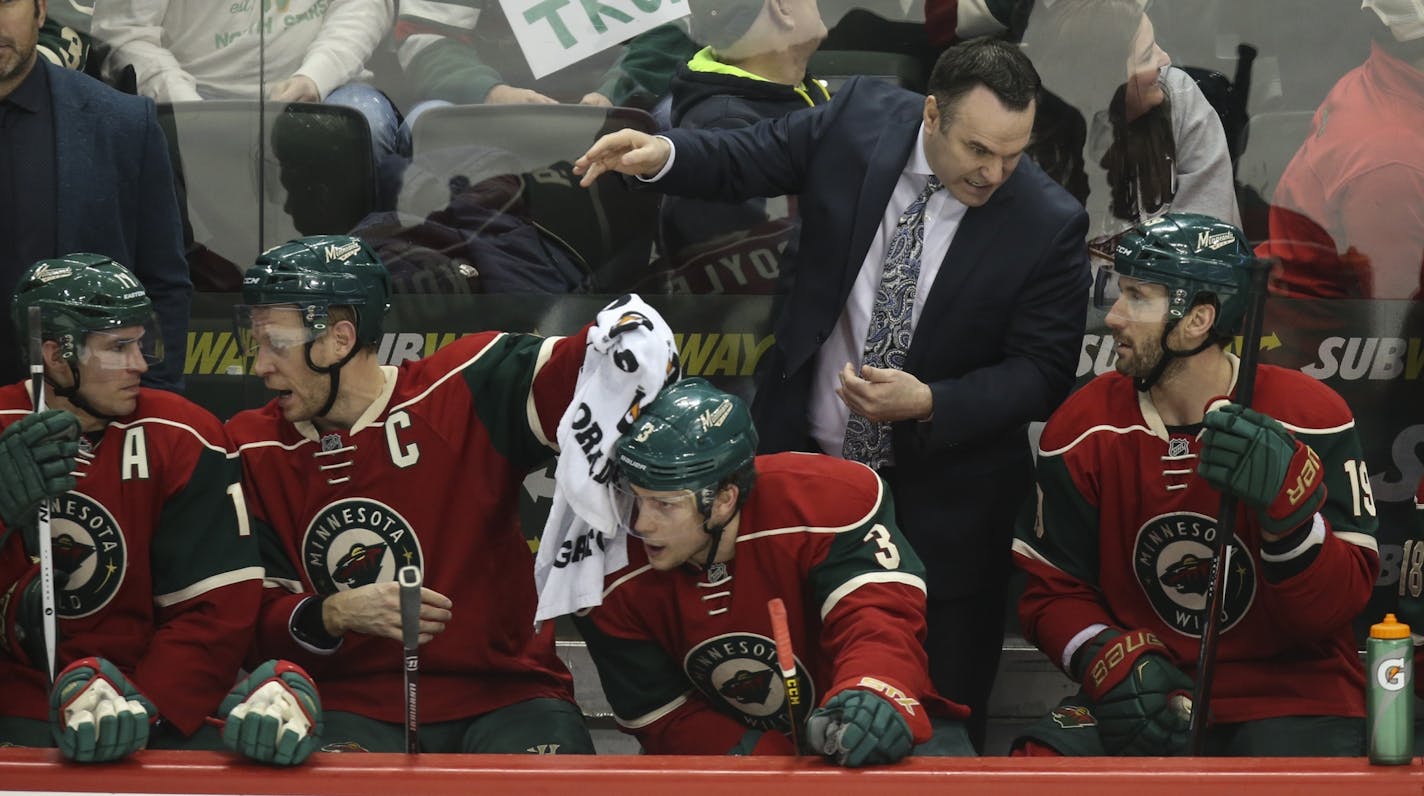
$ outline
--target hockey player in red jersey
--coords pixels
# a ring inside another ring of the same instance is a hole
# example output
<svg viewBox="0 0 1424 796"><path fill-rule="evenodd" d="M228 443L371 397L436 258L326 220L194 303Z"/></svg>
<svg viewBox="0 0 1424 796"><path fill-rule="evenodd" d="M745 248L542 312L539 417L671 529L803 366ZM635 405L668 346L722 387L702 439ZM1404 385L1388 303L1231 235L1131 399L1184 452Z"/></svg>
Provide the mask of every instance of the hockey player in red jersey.
<svg viewBox="0 0 1424 796"><path fill-rule="evenodd" d="M593 747L572 694L572 678L554 653L552 622L535 634L533 559L517 520L518 494L527 472L551 454L556 425L570 400L584 353L584 334L563 338L488 332L465 336L421 360L383 368L376 353L390 296L389 274L372 249L355 237L302 238L264 252L245 275L238 331L252 357L253 372L278 396L263 408L239 413L227 423L239 451L256 533L260 535L267 580L257 635L260 657L284 657L302 664L317 680L326 710L325 742L340 750L404 751L405 702L397 569L410 564L423 570L420 613L419 741L426 752L592 753Z"/></svg>
<svg viewBox="0 0 1424 796"><path fill-rule="evenodd" d="M621 727L653 754L794 754L786 695L778 670L767 602L779 596L786 606L804 704L820 705L796 732L809 740L810 749L846 766L895 762L910 754L974 754L961 720L969 711L936 695L926 670L923 565L896 528L890 494L876 474L862 465L820 455L789 453L755 457L756 433L743 401L694 378L664 388L615 447L630 538L628 567L608 576L603 604L577 620Z"/></svg>
<svg viewBox="0 0 1424 796"><path fill-rule="evenodd" d="M1370 597L1379 567L1369 476L1348 405L1327 386L1296 371L1260 365L1251 408L1213 399L1234 395L1240 361L1226 350L1248 305L1250 250L1238 229L1203 215L1169 214L1126 232L1115 245L1114 264L1121 292L1106 318L1117 348L1116 372L1099 376L1074 394L1050 419L1039 442L1039 516L1034 528L1021 530L1014 544L1015 561L1029 576L1018 609L1024 634L1084 687L1015 743L1017 753L1169 755L1184 752L1193 678L1222 491L1239 498L1206 738L1206 753L1255 756L1363 754L1363 676L1350 623Z"/></svg>
<svg viewBox="0 0 1424 796"><path fill-rule="evenodd" d="M217 419L176 394L139 387L140 377L161 354L152 304L132 272L106 257L89 253L36 262L20 279L10 307L20 340L29 340L28 310L39 308L47 411L35 413L28 381L0 388L0 657L0 743L59 747L67 758L88 762L116 759L143 747L218 747L216 732L204 724L232 688L250 641L261 592L262 572L244 508L237 460ZM57 678L51 690L43 623L36 508L49 502L57 614Z"/></svg>

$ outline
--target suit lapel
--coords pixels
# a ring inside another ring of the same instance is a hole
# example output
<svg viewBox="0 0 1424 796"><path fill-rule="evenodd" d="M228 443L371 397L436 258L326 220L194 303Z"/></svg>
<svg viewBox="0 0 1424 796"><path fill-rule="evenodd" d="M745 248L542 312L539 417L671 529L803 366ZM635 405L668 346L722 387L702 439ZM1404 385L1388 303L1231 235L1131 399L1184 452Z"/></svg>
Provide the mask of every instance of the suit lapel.
<svg viewBox="0 0 1424 796"><path fill-rule="evenodd" d="M924 303L907 358L907 364L915 362L918 353L931 343L923 342L933 335L921 335L920 330L933 328L935 319L941 313L949 311L960 288L974 270L979 268L1002 224L1006 223L1013 203L1017 180L1012 178L999 188L985 205L967 210L957 230Z"/></svg>
<svg viewBox="0 0 1424 796"><path fill-rule="evenodd" d="M854 228L845 268L842 273L841 297L848 296L877 230L914 142L920 118L920 106L907 110L902 109L887 120L886 131L878 140L868 163L866 176L862 184L853 220Z"/></svg>
<svg viewBox="0 0 1424 796"><path fill-rule="evenodd" d="M88 93L77 90L67 84L68 75L59 75L60 69L51 69L49 73L56 140L56 152L61 154L56 159L57 208L57 231L60 250L67 250L78 237L78 225L84 221L82 199L87 195L83 189L84 175L93 173L92 144L97 134L95 115L84 112L88 105Z"/></svg>

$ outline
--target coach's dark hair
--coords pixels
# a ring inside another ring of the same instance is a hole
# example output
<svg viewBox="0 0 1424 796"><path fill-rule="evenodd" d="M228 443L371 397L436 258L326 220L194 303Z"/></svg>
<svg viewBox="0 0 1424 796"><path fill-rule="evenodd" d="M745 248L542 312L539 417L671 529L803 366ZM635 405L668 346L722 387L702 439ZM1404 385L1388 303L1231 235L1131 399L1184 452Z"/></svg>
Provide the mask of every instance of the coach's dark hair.
<svg viewBox="0 0 1424 796"><path fill-rule="evenodd" d="M1041 86L1040 78L1032 63L1016 45L990 37L978 37L950 47L937 60L929 79L928 92L934 96L941 113L941 129L946 128L953 114L953 107L961 97L980 85L989 89L1005 107L1015 111L1023 111L1036 99Z"/></svg>

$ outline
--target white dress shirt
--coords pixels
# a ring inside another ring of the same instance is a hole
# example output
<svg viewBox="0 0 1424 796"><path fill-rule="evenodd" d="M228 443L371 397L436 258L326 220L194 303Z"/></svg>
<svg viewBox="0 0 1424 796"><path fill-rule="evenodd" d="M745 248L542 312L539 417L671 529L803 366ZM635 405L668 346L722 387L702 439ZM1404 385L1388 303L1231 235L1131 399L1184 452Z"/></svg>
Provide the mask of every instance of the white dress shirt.
<svg viewBox="0 0 1424 796"><path fill-rule="evenodd" d="M808 410L811 435L823 452L841 457L849 409L836 392L840 385L839 373L847 361L859 373L872 308L882 275L885 256L899 218L924 188L932 172L923 150L923 121L909 159L901 173L844 307L833 330L816 355ZM923 246L911 320L912 330L918 322L923 306L967 208L946 189L935 192L928 201L925 213ZM814 263L801 263L801 278L816 278Z"/></svg>

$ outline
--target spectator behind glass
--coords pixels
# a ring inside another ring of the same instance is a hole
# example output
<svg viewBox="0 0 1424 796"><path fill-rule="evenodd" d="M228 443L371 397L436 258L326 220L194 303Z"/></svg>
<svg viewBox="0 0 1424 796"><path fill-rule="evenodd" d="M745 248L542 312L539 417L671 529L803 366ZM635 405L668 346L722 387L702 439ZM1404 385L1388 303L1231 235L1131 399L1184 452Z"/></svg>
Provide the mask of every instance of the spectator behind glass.
<svg viewBox="0 0 1424 796"><path fill-rule="evenodd" d="M372 77L363 66L390 29L394 13L393 0L278 0L274 2L172 2L168 0L105 0L95 7L93 34L112 48L104 70L110 79L132 66L140 93L162 102L226 99L267 99L286 102L326 102L354 107L364 115L371 127L375 157L395 152L398 116L389 99L364 81Z"/></svg>
<svg viewBox="0 0 1424 796"><path fill-rule="evenodd" d="M11 46L0 47L0 296L10 295L20 274L34 262L76 251L94 252L130 264L155 304L168 354L163 363L143 375L145 386L181 389L191 289L182 243L182 227L166 145L151 101L125 95L71 69L60 69L38 54L41 27L48 17L46 0L9 0L0 3L0 40ZM0 384L23 376L8 302L0 303Z"/></svg>
<svg viewBox="0 0 1424 796"><path fill-rule="evenodd" d="M678 25L664 24L630 40L621 56L616 48L605 50L536 80L499 3L494 0L403 0L395 32L400 62L420 100L438 100L459 104L548 104L566 102L599 106L623 105L650 106L665 90L673 70L690 56L695 47Z"/></svg>
<svg viewBox="0 0 1424 796"><path fill-rule="evenodd" d="M78 5L74 0L56 0L48 7L45 21L40 31L39 54L53 64L63 68L85 71L89 60L92 42L89 32L93 10L91 6Z"/></svg>
<svg viewBox="0 0 1424 796"><path fill-rule="evenodd" d="M695 0L691 3L693 36L707 45L680 67L671 84L671 116L674 126L686 128L740 128L830 101L826 87L806 74L807 61L828 33L815 0ZM771 293L782 276L792 273L798 228L793 197L727 203L669 196L663 200L660 232L667 271L653 275L654 281L671 292L714 293Z"/></svg>
<svg viewBox="0 0 1424 796"><path fill-rule="evenodd" d="M1240 226L1226 139L1220 119L1187 73L1171 66L1169 56L1157 45L1152 23L1139 0L1061 0L1036 5L1024 33L1027 51L1044 80L1045 95L1028 153L1090 211L1089 241L1120 232L1142 218L1172 210L1210 215Z"/></svg>
<svg viewBox="0 0 1424 796"><path fill-rule="evenodd" d="M1280 257L1282 266L1271 290L1289 297L1418 299L1424 265L1424 107L1424 6L1413 0L1367 0L1362 4L1375 29L1371 53L1363 64L1340 79L1317 111L1308 137L1285 170L1275 190L1270 216L1270 239L1257 248L1260 255Z"/></svg>

